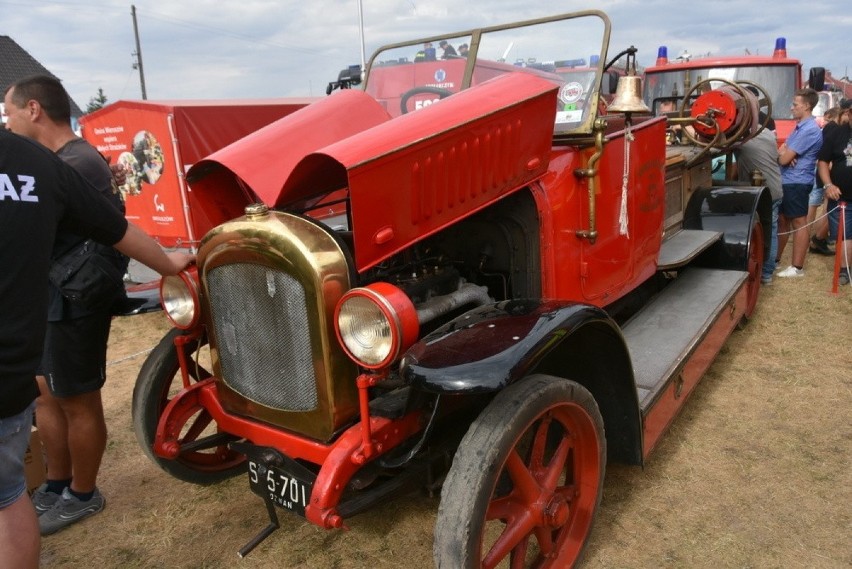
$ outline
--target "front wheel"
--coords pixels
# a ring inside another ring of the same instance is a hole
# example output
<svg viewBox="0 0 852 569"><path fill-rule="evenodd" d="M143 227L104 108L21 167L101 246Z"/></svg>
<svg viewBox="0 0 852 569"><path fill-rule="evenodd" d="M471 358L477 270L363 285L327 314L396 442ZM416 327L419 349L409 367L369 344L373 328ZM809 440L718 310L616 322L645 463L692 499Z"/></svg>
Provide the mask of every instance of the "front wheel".
<svg viewBox="0 0 852 569"><path fill-rule="evenodd" d="M528 567L559 569L571 567L581 558L602 493L606 456L603 420L592 394L577 382L544 375L533 375L501 392L472 424L460 445L444 484L435 530L434 555L437 567L446 569L491 568L503 563L513 568Z"/></svg>
<svg viewBox="0 0 852 569"><path fill-rule="evenodd" d="M180 442L183 449L175 460L165 459L154 454L153 445L159 420L170 401L183 387L175 338L184 334L179 329L171 329L163 338L146 359L138 375L132 398L132 422L137 439L144 453L163 470L178 479L197 484L211 484L233 476L244 471L245 456L228 448L228 435L220 433L210 414L202 408L195 409L182 428ZM182 347L187 361L190 382L198 382L211 376L209 370L209 352L206 336L191 341Z"/></svg>

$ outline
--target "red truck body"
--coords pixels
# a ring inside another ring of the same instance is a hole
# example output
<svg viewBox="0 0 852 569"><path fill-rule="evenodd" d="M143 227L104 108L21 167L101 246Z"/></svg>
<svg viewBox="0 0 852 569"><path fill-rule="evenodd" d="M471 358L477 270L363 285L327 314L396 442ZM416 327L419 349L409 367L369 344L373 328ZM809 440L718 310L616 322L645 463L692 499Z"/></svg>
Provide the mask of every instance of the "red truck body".
<svg viewBox="0 0 852 569"><path fill-rule="evenodd" d="M143 449L162 469L183 480L204 484L247 472L250 486L265 502L271 524L240 551L245 555L278 527L276 509L286 509L324 528L342 528L347 518L398 493L443 480L433 554L438 567L491 567L512 559L512 566L569 567L579 561L601 497L607 460L642 465L732 331L752 314L758 297L760 268L766 250L770 200L763 186L712 185L707 147L666 145L667 119L644 111L619 88L606 116L600 114L610 23L604 13L589 10L383 47L369 62L364 90L341 90L200 160L188 173L189 185L208 217L220 222L201 239L196 270L162 281L163 306L175 327L151 354L140 372L133 398L134 427ZM577 87L556 71L555 63L599 48L594 81ZM468 59L412 61L402 55L444 39L471 45ZM505 62L516 49L518 65Z"/></svg>

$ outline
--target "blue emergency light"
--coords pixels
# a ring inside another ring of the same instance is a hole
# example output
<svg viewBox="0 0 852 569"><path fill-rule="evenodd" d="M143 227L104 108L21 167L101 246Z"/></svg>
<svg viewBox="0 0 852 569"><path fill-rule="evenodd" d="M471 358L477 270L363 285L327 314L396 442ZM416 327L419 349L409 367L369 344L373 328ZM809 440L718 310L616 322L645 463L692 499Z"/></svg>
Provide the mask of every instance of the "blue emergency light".
<svg viewBox="0 0 852 569"><path fill-rule="evenodd" d="M554 61L554 65L559 68L563 68L566 67L571 68L578 67L582 67L586 66L586 60L583 58L577 58L579 59L563 60Z"/></svg>
<svg viewBox="0 0 852 569"><path fill-rule="evenodd" d="M787 58L786 42L786 38L782 37L776 38L775 48L773 54L773 58Z"/></svg>

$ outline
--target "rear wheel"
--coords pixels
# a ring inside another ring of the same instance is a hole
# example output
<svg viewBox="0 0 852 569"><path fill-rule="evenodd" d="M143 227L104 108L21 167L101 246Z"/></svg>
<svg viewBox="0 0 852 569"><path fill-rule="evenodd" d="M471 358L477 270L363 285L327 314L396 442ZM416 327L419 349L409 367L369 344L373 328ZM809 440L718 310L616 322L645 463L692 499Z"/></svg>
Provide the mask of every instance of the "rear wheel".
<svg viewBox="0 0 852 569"><path fill-rule="evenodd" d="M765 238L762 225L759 221L754 221L749 240L746 263L746 269L748 273L747 292L747 298L744 318L747 319L751 317L756 307L759 295L761 285L762 269L765 256Z"/></svg>
<svg viewBox="0 0 852 569"><path fill-rule="evenodd" d="M564 568L573 566L582 555L602 493L606 454L603 421L593 396L576 382L545 375L533 375L502 391L473 423L460 445L444 484L435 530L434 556L437 566L446 569L508 567Z"/></svg>
<svg viewBox="0 0 852 569"><path fill-rule="evenodd" d="M227 444L229 437L219 432L216 424L208 412L201 407L192 411L182 428L180 443L183 449L179 456L173 460L160 457L153 453L153 445L159 421L166 407L175 395L183 388L177 351L173 340L184 333L177 329L171 329L149 355L141 369L134 388L132 402L132 422L137 439L145 454L163 470L178 479L197 484L210 484L226 479L244 471L245 456L230 449ZM208 371L210 363L206 336L183 345L191 382L198 382L213 375Z"/></svg>

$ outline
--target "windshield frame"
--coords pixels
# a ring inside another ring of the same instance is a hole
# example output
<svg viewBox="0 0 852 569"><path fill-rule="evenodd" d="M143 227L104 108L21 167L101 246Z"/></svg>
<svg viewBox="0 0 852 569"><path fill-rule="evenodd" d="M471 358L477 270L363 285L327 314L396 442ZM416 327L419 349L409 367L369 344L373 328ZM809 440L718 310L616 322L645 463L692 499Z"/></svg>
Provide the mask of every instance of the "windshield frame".
<svg viewBox="0 0 852 569"><path fill-rule="evenodd" d="M459 91L469 89L474 79L474 72L483 63L477 57L484 36L492 33L568 20L593 17L599 19L602 25L601 44L599 49L597 62L587 67L594 72L593 88L586 100L586 104L592 111L583 113L583 119L577 123L571 123L571 128L563 127L554 119L554 135L561 136L579 134L586 136L592 132L601 95L601 80L607 60L607 52L611 35L611 21L605 13L599 10L586 10L547 17L521 21L505 24L459 31L451 33L425 37L385 45L377 49L370 58L366 66L363 89L370 94L371 78L374 68L383 67L378 60L384 52L406 48L410 50L426 43L437 45L443 40L454 40L465 36L470 38L469 50ZM516 71L535 71L520 68ZM558 78L558 74L554 72L553 76ZM591 50L595 46L587 46Z"/></svg>

